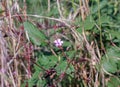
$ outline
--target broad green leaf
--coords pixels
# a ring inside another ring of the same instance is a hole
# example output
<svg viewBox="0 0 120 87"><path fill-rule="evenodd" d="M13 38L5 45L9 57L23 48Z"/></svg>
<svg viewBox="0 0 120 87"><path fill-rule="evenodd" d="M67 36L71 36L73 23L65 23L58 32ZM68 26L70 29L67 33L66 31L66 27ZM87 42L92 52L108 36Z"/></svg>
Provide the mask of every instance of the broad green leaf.
<svg viewBox="0 0 120 87"><path fill-rule="evenodd" d="M107 84L108 86L109 87L119 87L120 85L120 79L119 78L111 77Z"/></svg>
<svg viewBox="0 0 120 87"><path fill-rule="evenodd" d="M74 72L74 67L71 65L70 65L66 72L67 74L71 74L71 72Z"/></svg>
<svg viewBox="0 0 120 87"><path fill-rule="evenodd" d="M46 38L44 33L42 31L38 30L38 28L32 24L33 23L26 21L28 22L24 22L24 28L26 32L27 32L29 37L34 44L36 45L47 44L45 42Z"/></svg>
<svg viewBox="0 0 120 87"><path fill-rule="evenodd" d="M67 65L67 64L66 60L61 60L57 67L56 68L56 69L58 73L62 72L66 69Z"/></svg>
<svg viewBox="0 0 120 87"><path fill-rule="evenodd" d="M72 51L74 50L70 51L67 51L66 54L67 54L69 58L73 58L75 56L75 52L77 51Z"/></svg>
<svg viewBox="0 0 120 87"><path fill-rule="evenodd" d="M56 56L52 55L50 56L48 56L50 64L51 65L53 65L57 63L58 59Z"/></svg>
<svg viewBox="0 0 120 87"><path fill-rule="evenodd" d="M105 60L103 64L103 67L107 72L114 73L117 71L117 66L116 62L111 59L109 60Z"/></svg>
<svg viewBox="0 0 120 87"><path fill-rule="evenodd" d="M39 79L38 83L37 81L37 87L45 87L46 81L42 79Z"/></svg>
<svg viewBox="0 0 120 87"><path fill-rule="evenodd" d="M116 38L120 39L120 32L119 31L109 30L110 35L111 33L112 38L118 37Z"/></svg>
<svg viewBox="0 0 120 87"><path fill-rule="evenodd" d="M120 50L116 47L112 47L108 49L107 50L107 54L108 56L113 58L114 59L118 57L120 57Z"/></svg>
<svg viewBox="0 0 120 87"><path fill-rule="evenodd" d="M38 71L37 71L33 74L32 78L28 81L28 87L32 87L36 85L37 84L39 80L39 76L40 72Z"/></svg>
<svg viewBox="0 0 120 87"><path fill-rule="evenodd" d="M41 65L42 66L47 69L52 67L57 63L58 59L58 58L53 55L48 56L44 55L40 55L42 56L39 56L39 58L37 62L37 64Z"/></svg>
<svg viewBox="0 0 120 87"><path fill-rule="evenodd" d="M71 45L70 41L64 41L63 48L64 46L67 47Z"/></svg>
<svg viewBox="0 0 120 87"><path fill-rule="evenodd" d="M41 55L38 60L37 63L47 69L48 67L49 69L49 58L44 55Z"/></svg>
<svg viewBox="0 0 120 87"><path fill-rule="evenodd" d="M94 22L92 18L90 17L92 16L88 16L86 20L84 22L84 29L87 30L91 30L94 26Z"/></svg>
<svg viewBox="0 0 120 87"><path fill-rule="evenodd" d="M107 49L107 53L106 51L107 58L103 57L103 68L107 71L111 73L114 73L118 71L119 69L119 65L118 67L119 63L119 62L117 58L119 58L120 56L119 52L120 54L120 50L114 47Z"/></svg>
<svg viewBox="0 0 120 87"><path fill-rule="evenodd" d="M94 26L94 21L91 15L89 16L84 20L86 21L83 21L79 18L76 19L76 23L75 24L80 26L81 27L76 30L80 33L82 33L82 28L83 26L85 30L91 30Z"/></svg>
<svg viewBox="0 0 120 87"><path fill-rule="evenodd" d="M107 15L102 15L100 18L101 25L103 23L109 23L109 19Z"/></svg>

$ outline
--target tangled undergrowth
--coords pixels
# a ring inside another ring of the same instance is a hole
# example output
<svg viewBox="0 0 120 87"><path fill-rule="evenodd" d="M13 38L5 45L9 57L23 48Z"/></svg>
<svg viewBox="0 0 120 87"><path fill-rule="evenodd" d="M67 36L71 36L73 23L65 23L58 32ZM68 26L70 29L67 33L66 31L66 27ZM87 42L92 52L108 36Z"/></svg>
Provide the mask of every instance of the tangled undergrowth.
<svg viewBox="0 0 120 87"><path fill-rule="evenodd" d="M120 87L120 26L120 0L2 0L0 3L0 87Z"/></svg>

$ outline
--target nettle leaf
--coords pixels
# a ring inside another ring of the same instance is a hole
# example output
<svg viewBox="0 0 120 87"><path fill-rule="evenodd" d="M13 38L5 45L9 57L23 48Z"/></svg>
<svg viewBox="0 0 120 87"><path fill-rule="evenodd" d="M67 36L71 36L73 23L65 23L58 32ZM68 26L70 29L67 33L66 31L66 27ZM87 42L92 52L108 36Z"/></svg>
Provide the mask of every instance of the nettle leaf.
<svg viewBox="0 0 120 87"><path fill-rule="evenodd" d="M34 44L37 45L46 44L45 39L46 41L46 36L45 35L42 31L38 31L40 30L34 25L30 22L26 21L25 23L24 21L24 28L26 32L27 32L29 37Z"/></svg>

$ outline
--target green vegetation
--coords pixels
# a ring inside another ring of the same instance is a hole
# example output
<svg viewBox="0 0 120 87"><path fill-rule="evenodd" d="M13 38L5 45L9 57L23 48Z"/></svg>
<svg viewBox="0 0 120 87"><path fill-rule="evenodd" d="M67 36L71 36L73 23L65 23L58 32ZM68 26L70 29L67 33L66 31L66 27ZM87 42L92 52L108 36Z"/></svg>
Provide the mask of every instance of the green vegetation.
<svg viewBox="0 0 120 87"><path fill-rule="evenodd" d="M10 0L0 1L0 63L0 87L61 87L120 87L120 26L120 0Z"/></svg>

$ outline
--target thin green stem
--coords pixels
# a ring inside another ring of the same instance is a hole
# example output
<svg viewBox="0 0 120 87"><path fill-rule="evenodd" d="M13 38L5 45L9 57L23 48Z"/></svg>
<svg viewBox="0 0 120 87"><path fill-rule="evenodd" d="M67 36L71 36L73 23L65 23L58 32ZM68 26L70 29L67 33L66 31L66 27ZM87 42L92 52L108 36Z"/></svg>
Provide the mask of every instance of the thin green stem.
<svg viewBox="0 0 120 87"><path fill-rule="evenodd" d="M103 42L102 38L102 34L101 23L101 19L100 6L100 1L98 0L98 15L100 28L99 27L100 33L100 41L101 49L105 48L104 47L103 44L102 40Z"/></svg>

